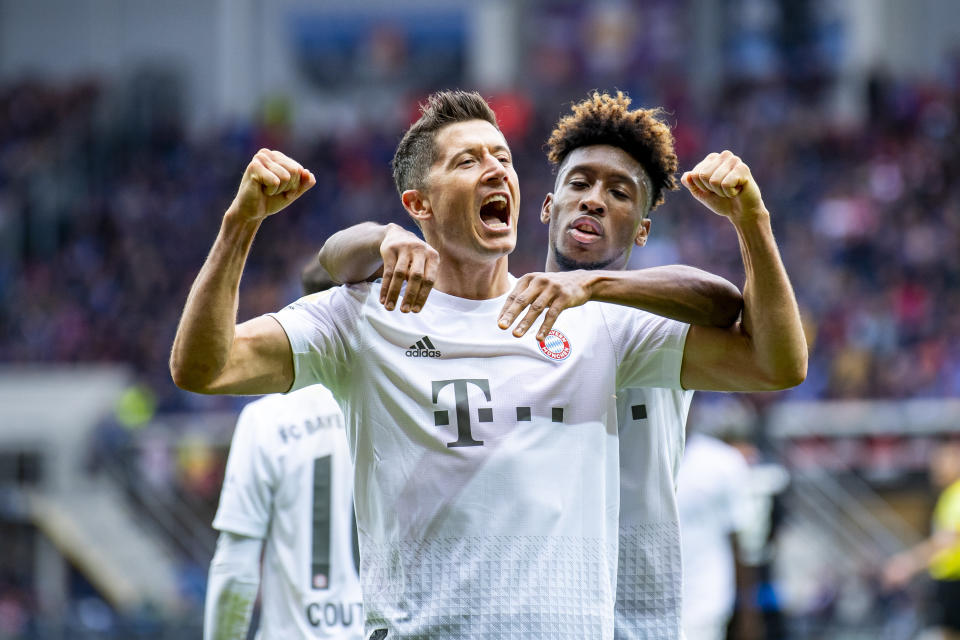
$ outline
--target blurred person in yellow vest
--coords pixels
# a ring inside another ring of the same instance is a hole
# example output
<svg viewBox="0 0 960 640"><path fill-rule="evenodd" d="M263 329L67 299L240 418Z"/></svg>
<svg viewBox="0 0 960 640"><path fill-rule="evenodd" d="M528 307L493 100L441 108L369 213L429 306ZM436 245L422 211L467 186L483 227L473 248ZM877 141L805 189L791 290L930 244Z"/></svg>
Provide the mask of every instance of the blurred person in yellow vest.
<svg viewBox="0 0 960 640"><path fill-rule="evenodd" d="M931 536L915 546L892 557L884 567L882 577L884 585L890 589L903 588L919 573L927 568L934 582L934 591L932 612L935 624L945 640L960 640L960 442L949 442L940 446L933 454L930 464L931 481L941 492L933 512Z"/></svg>

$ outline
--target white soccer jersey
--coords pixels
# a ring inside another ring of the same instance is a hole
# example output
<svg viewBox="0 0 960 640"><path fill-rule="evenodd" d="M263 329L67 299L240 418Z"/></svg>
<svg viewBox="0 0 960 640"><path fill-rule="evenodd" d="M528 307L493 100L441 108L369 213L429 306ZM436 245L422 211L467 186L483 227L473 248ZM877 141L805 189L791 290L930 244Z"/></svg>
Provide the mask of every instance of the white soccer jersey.
<svg viewBox="0 0 960 640"><path fill-rule="evenodd" d="M639 389L634 388L618 391L618 420L620 427L620 488L619 552L615 622L617 640L675 640L681 636L681 548L676 491L676 481L684 446L686 421L694 391L655 388Z"/></svg>
<svg viewBox="0 0 960 640"><path fill-rule="evenodd" d="M229 454L219 507L213 525L217 530L266 539L261 585L262 601L259 640L285 640L292 638L362 639L362 610L352 509L352 471L341 412L330 392L317 384L292 394L267 396L246 406L240 415Z"/></svg>
<svg viewBox="0 0 960 640"><path fill-rule="evenodd" d="M319 381L332 390L344 409L349 445L354 456L366 636L375 638L552 639L613 638L619 482L615 388L627 386L677 387L687 326L636 310L593 303L565 310L544 345L529 336L519 340L496 326L506 296L488 300L465 300L434 291L420 314L388 313L379 302L379 283L338 288L328 298L307 297L274 315L288 334L294 355L295 389Z"/></svg>

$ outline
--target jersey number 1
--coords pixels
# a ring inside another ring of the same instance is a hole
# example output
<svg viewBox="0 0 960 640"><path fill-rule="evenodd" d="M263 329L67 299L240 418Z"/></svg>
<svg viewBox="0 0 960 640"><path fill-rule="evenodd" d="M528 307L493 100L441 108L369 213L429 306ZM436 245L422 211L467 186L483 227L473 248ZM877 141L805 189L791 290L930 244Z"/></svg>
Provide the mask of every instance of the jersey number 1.
<svg viewBox="0 0 960 640"><path fill-rule="evenodd" d="M339 519L333 511L333 503L332 496L333 488L332 456L328 455L314 459L313 478L313 503L311 525L311 563L310 568L311 588L317 590L328 590L331 573L331 548L332 528ZM359 558L358 537L356 519L351 500L350 517L351 522L354 568L359 573Z"/></svg>

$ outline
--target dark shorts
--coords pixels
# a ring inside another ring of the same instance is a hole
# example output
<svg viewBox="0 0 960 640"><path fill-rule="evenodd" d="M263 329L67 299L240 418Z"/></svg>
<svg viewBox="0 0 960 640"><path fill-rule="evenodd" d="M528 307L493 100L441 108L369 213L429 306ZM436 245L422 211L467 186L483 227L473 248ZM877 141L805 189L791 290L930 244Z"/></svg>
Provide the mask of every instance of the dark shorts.
<svg viewBox="0 0 960 640"><path fill-rule="evenodd" d="M960 631L960 580L948 581L935 580L934 584L932 620L936 626L954 631Z"/></svg>

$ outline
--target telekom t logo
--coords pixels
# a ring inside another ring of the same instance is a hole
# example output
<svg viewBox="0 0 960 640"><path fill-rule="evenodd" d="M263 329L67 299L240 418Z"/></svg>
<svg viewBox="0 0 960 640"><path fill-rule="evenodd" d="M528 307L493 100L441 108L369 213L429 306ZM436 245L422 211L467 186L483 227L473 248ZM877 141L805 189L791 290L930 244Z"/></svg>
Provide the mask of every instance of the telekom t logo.
<svg viewBox="0 0 960 640"><path fill-rule="evenodd" d="M489 379L453 379L455 380L432 381L432 402L436 404L441 390L452 384L454 389L458 437L456 441L447 443L447 447L458 447L483 446L483 442L472 437L468 396L468 385L474 385L482 391L486 400L491 402ZM447 410L435 410L434 414L436 427L449 425L449 414ZM492 407L482 407L477 410L479 422L493 422L493 417Z"/></svg>

